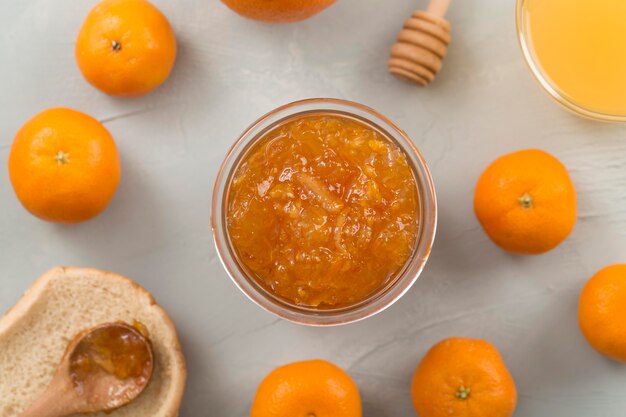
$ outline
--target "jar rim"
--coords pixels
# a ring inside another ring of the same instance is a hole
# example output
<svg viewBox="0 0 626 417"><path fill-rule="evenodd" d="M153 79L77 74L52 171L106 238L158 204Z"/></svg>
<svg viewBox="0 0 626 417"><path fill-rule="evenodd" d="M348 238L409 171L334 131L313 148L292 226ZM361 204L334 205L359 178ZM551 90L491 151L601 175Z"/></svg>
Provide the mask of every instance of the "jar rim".
<svg viewBox="0 0 626 417"><path fill-rule="evenodd" d="M244 131L230 148L219 169L215 182L212 199L211 224L214 242L218 256L228 275L238 288L252 301L267 311L294 323L315 326L324 326L346 324L364 319L384 310L404 295L417 279L423 269L430 254L436 231L437 217L437 207L434 185L425 160L406 133L385 117L369 107L356 103L340 99L326 98L315 98L293 102L279 107L269 112L254 122ZM383 134L396 143L410 160L417 187L421 221L419 226L416 247L413 254L393 280L366 299L351 305L330 309L317 309L288 303L266 290L243 271L237 260L229 240L225 219L228 188L234 172L249 149L263 137L265 133L287 119L311 112L327 112L352 116L380 129Z"/></svg>
<svg viewBox="0 0 626 417"><path fill-rule="evenodd" d="M531 41L527 39L526 22L524 10L524 6L528 0L517 0L516 7L516 32L519 46L525 61L531 72L534 78L539 84L544 92L564 108L579 116L598 121L611 122L626 122L626 114L621 115L606 113L589 109L575 102L559 91L559 88L550 81L548 76L543 71L540 65L535 59L532 52Z"/></svg>

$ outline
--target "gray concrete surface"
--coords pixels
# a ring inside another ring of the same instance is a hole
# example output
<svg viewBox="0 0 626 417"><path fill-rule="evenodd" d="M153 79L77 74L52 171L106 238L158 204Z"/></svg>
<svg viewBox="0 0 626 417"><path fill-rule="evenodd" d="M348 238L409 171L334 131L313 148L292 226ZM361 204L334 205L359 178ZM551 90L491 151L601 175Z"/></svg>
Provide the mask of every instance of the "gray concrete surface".
<svg viewBox="0 0 626 417"><path fill-rule="evenodd" d="M513 0L455 1L450 12L454 37L444 70L432 87L420 90L388 76L385 66L388 50L403 20L426 1L343 0L315 18L295 25L273 26L241 19L216 0L153 0L172 21L181 49L172 78L154 94L135 100L112 99L98 92L82 80L72 53L76 32L94 0L0 0L0 164L5 167L12 138L19 126L38 111L49 106L67 106L89 113L103 122L116 138L123 159L123 179L110 209L95 220L74 227L43 223L23 210L13 194L5 168L0 169L0 312L10 307L37 276L54 265L94 266L128 275L147 287L171 314L177 324L189 365L189 380L181 416L246 417L257 384L275 365L306 358L325 358L345 367L361 387L366 417L401 417L413 415L409 394L411 372L427 349L442 338L455 335L486 338L498 346L517 382L520 396L517 417L612 417L626 415L626 367L601 358L586 344L577 327L577 297L584 282L598 269L610 263L626 261L626 127L582 120L558 108L537 86L525 66L516 43ZM415 286L403 299L379 316L346 327L322 329L300 327L272 317L247 300L228 279L213 248L209 222L211 189L217 168L230 144L249 123L276 106L298 99L324 96L348 99L372 106L395 121L408 132L429 162L438 191L440 214L439 230L431 260ZM481 170L494 158L506 152L533 147L545 149L561 159L569 169L579 193L579 220L571 237L553 252L537 257L513 257L493 246L480 228L472 212L473 187Z"/></svg>

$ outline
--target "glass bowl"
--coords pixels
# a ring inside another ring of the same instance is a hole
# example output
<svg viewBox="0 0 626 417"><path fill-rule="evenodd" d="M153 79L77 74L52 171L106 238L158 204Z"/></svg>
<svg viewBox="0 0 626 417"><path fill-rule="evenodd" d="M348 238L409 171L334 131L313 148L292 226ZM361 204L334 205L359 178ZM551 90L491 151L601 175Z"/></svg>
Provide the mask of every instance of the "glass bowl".
<svg viewBox="0 0 626 417"><path fill-rule="evenodd" d="M547 94L566 109L580 116L600 121L613 122L626 122L626 115L614 114L599 112L585 107L574 101L561 91L559 87L549 80L539 64L535 59L531 42L527 37L527 20L524 12L527 0L517 0L516 11L516 31L520 47L527 64L535 78Z"/></svg>
<svg viewBox="0 0 626 417"><path fill-rule="evenodd" d="M270 112L251 125L237 140L229 151L219 170L213 192L211 221L214 240L220 259L229 276L241 291L254 302L266 310L284 319L300 324L318 326L346 324L367 318L387 308L405 294L419 276L430 254L436 230L437 210L434 186L427 166L423 158L408 136L388 119L368 107L355 103L337 99L309 99L285 105ZM414 252L402 269L396 276L366 299L352 305L335 308L314 308L293 304L274 295L257 283L240 264L230 242L226 222L226 208L232 177L247 152L269 131L297 116L308 114L323 114L343 116L356 120L374 129L398 145L405 153L413 171L418 189L418 202L420 209L418 220L418 235Z"/></svg>

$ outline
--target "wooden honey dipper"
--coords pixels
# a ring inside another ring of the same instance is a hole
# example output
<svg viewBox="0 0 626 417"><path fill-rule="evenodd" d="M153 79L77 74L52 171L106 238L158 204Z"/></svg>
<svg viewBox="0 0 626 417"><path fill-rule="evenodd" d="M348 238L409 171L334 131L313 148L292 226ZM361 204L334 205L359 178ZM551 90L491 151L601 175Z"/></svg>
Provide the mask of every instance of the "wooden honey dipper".
<svg viewBox="0 0 626 417"><path fill-rule="evenodd" d="M448 45L451 39L450 33L451 29L450 24L444 17L448 9L450 0L431 0L426 11L415 11L409 19L405 21L404 26L391 50L391 55L388 63L389 71L395 75L416 83L421 86L425 86L432 82L442 66L442 61L446 54Z"/></svg>

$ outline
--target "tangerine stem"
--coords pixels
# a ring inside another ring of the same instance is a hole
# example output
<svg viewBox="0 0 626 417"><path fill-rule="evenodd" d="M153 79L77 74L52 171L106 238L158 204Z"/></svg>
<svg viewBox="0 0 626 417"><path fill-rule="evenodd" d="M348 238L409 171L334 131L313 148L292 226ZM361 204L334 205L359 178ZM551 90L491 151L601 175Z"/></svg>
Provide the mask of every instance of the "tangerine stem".
<svg viewBox="0 0 626 417"><path fill-rule="evenodd" d="M120 51L122 47L121 43L116 40L112 40L111 45L112 51L116 52Z"/></svg>
<svg viewBox="0 0 626 417"><path fill-rule="evenodd" d="M69 163L69 158L70 154L66 153L61 150L59 150L57 154L52 159L56 160L58 165L60 166Z"/></svg>
<svg viewBox="0 0 626 417"><path fill-rule="evenodd" d="M534 205L534 201L531 195L527 193L525 193L520 197L518 198L518 202L522 208L527 209L532 208Z"/></svg>
<svg viewBox="0 0 626 417"><path fill-rule="evenodd" d="M461 386L457 391L455 396L459 399L462 400L466 400L469 398L471 391L471 390L469 387Z"/></svg>

